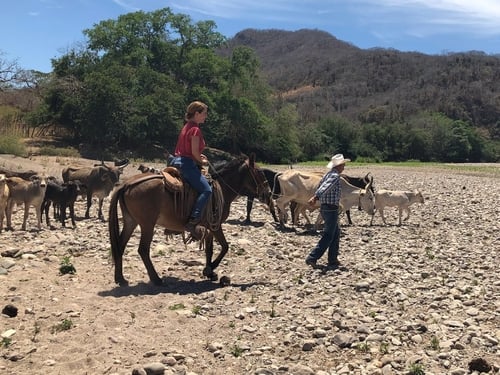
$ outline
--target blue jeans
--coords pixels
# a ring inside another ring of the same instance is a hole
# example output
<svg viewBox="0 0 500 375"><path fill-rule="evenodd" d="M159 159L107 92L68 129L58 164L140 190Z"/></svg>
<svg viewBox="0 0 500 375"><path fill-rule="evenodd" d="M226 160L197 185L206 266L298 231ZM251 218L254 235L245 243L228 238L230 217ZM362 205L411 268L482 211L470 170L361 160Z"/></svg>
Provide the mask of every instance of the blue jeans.
<svg viewBox="0 0 500 375"><path fill-rule="evenodd" d="M212 193L212 189L207 180L202 174L195 162L191 158L185 157L176 157L172 159L171 165L179 169L184 180L188 182L192 188L198 192L198 196L190 215L190 219L199 220L204 209Z"/></svg>
<svg viewBox="0 0 500 375"><path fill-rule="evenodd" d="M317 244L310 253L306 259L317 261L325 252L328 248L328 264L332 265L338 262L340 234L340 228L338 222L338 209L334 206L325 204L321 204L320 212L324 220L324 229L321 237Z"/></svg>

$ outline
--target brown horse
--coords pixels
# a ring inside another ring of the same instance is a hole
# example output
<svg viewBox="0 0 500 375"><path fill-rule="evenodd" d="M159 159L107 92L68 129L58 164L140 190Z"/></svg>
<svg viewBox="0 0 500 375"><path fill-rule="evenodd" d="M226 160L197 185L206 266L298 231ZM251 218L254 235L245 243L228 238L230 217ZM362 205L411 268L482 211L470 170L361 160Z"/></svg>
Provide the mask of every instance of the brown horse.
<svg viewBox="0 0 500 375"><path fill-rule="evenodd" d="M123 256L125 248L136 227L140 225L141 235L138 250L146 268L151 282L157 285L162 285L162 279L158 276L150 257L150 247L152 240L155 226L159 225L173 232L183 232L189 210L185 214L180 214L176 207L179 203L177 194L165 189L162 176L157 174L140 174L131 177L113 191L109 211L109 232L113 258L115 267L115 282L121 285L128 285L127 281L123 275ZM203 223L208 228L203 239L206 258L206 265L203 271L203 275L213 280L217 280L217 274L213 271L220 263L227 252L229 247L223 232L221 224L226 220L229 215L230 205L242 191L250 191L259 197L265 189L269 190L265 177L260 169L255 166L255 155L249 157L239 157L212 174L213 181L214 195L219 195L219 204L212 204L214 210L219 212L218 222ZM221 252L212 262L214 237L221 247ZM119 202L123 218L123 227L120 233L117 206ZM189 205L194 202L194 195L190 200Z"/></svg>

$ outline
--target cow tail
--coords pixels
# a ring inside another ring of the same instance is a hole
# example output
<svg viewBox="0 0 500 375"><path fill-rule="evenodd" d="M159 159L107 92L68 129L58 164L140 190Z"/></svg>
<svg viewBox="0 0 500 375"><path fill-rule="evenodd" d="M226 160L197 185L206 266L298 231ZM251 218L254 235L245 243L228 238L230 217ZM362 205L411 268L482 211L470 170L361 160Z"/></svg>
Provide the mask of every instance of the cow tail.
<svg viewBox="0 0 500 375"><path fill-rule="evenodd" d="M120 236L118 214L118 203L123 193L123 187L116 189L112 194L109 206L109 218L108 223L109 227L109 235L111 247L111 254L114 262L116 262L116 259L120 259L123 255L123 251L120 250L120 246L119 241Z"/></svg>

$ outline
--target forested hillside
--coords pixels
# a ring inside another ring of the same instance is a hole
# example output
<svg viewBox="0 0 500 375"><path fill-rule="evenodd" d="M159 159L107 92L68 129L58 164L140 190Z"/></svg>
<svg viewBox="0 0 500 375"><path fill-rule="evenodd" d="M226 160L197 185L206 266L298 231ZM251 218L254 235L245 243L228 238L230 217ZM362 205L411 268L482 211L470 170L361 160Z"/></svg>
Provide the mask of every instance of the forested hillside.
<svg viewBox="0 0 500 375"><path fill-rule="evenodd" d="M294 32L278 30L248 30L240 31L229 43L230 49L242 45L254 49L260 60L263 77L283 100L296 104L303 121L317 121L331 114L339 114L353 121L376 123L404 121L409 117L422 111L439 112L453 119L470 122L473 126L487 130L493 138L500 138L500 56L492 56L479 52L457 53L445 55L427 55L415 52L403 52L387 49L374 49L364 50L339 40L325 32L317 30L301 30Z"/></svg>

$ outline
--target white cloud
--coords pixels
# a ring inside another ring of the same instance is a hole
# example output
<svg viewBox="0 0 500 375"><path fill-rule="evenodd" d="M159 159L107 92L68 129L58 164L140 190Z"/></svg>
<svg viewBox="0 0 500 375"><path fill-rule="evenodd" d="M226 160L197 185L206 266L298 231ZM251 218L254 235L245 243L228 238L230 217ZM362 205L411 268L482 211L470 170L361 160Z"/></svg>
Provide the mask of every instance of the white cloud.
<svg viewBox="0 0 500 375"><path fill-rule="evenodd" d="M120 0L113 0L113 2L127 11L131 12L135 12L140 10L140 7L135 6L130 3L132 2Z"/></svg>
<svg viewBox="0 0 500 375"><path fill-rule="evenodd" d="M491 35L500 34L500 2L496 0L413 0L409 1L397 0L351 0L363 10L363 5L370 6L370 11L381 17L374 19L376 24L387 22L393 24L400 24L403 30L414 34L429 35L436 33L470 32L474 34Z"/></svg>

